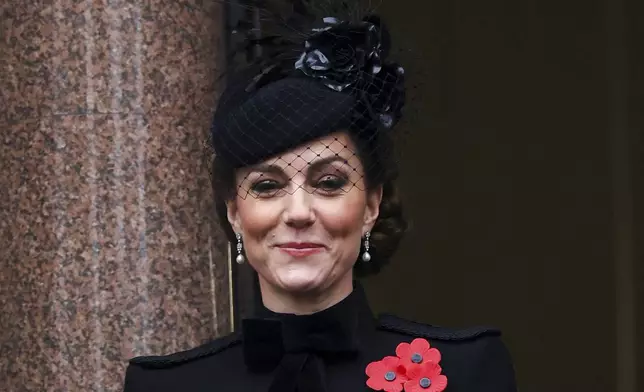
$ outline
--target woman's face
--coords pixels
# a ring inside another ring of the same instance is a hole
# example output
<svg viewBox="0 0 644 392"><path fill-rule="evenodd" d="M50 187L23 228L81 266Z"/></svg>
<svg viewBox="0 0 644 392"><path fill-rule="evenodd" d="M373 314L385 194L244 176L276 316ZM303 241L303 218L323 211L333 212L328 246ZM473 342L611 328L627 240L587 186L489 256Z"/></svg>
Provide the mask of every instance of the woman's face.
<svg viewBox="0 0 644 392"><path fill-rule="evenodd" d="M363 176L364 170L353 143L346 133L338 133L306 144L258 165L241 169L236 173L237 193L236 199L228 204L228 218L234 230L241 235L247 259L258 274L263 288L288 294L321 293L337 285L347 284L351 286L353 265L359 255L363 235L371 229L377 217L381 198L381 190L367 192Z"/></svg>

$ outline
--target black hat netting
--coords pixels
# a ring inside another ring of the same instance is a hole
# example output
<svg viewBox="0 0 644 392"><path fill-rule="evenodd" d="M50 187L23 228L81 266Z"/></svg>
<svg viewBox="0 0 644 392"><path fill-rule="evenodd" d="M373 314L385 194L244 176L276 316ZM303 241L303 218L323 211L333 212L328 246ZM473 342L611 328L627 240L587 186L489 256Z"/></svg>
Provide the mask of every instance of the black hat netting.
<svg viewBox="0 0 644 392"><path fill-rule="evenodd" d="M237 183L239 197L260 196L274 192L292 192L298 189L316 190L345 190L366 184L363 174L370 172L372 178L378 178L380 156L384 153L383 144L401 117L405 98L403 68L387 60L390 44L389 33L378 17L366 16L357 21L344 20L337 15L329 15L305 31L299 31L290 38L276 35L246 40L251 45L261 45L264 54L239 72L227 72L227 86L220 97L211 132L211 142L218 160L233 169L246 169L247 173L254 172L253 178L247 177ZM309 182L304 173L312 168L319 168L319 180ZM275 180L274 172L279 172L280 181Z"/></svg>

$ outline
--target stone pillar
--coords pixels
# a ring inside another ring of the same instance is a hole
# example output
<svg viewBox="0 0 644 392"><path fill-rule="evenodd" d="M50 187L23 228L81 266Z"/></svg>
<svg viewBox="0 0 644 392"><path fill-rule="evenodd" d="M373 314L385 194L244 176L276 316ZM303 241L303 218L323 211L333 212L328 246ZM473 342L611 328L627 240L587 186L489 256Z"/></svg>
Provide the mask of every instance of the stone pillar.
<svg viewBox="0 0 644 392"><path fill-rule="evenodd" d="M0 391L27 391L120 391L127 358L142 354L162 354L184 349L229 332L228 267L225 242L214 221L204 145L215 100L215 83L222 37L222 7L215 1L191 0L65 0L43 1L4 0L0 6L0 257Z"/></svg>

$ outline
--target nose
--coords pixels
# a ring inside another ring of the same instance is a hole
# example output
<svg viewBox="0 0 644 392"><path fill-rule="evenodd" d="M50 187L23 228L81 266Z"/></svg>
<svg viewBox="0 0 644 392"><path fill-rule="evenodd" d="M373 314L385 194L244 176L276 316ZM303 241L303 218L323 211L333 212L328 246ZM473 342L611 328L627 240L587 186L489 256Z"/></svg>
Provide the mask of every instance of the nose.
<svg viewBox="0 0 644 392"><path fill-rule="evenodd" d="M288 197L284 198L285 204L283 215L284 222L288 225L295 228L303 228L309 226L315 222L315 215L312 207L313 195L305 189L299 187Z"/></svg>

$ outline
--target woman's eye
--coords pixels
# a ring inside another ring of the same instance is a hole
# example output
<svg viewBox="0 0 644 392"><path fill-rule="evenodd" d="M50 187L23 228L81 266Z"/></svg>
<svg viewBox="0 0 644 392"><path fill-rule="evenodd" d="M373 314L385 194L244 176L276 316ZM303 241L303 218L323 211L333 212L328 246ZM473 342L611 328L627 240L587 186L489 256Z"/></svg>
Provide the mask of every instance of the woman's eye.
<svg viewBox="0 0 644 392"><path fill-rule="evenodd" d="M273 194L280 190L283 187L280 183L274 180L263 180L255 183L251 186L251 192L264 196Z"/></svg>
<svg viewBox="0 0 644 392"><path fill-rule="evenodd" d="M345 186L348 182L346 178L330 175L328 175L321 178L318 182L316 187L324 191L333 191L341 189Z"/></svg>

